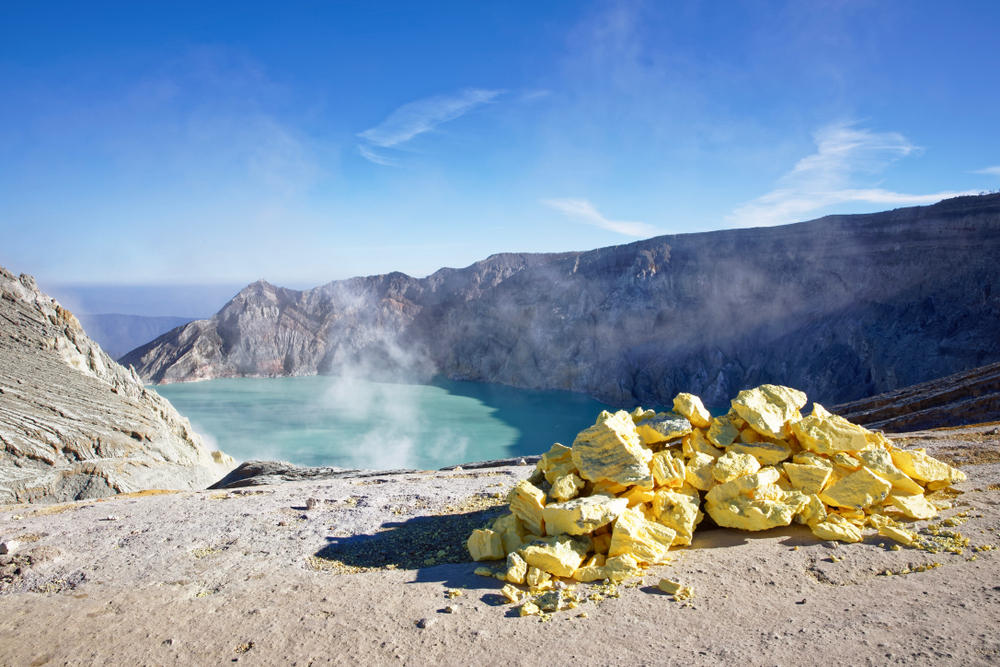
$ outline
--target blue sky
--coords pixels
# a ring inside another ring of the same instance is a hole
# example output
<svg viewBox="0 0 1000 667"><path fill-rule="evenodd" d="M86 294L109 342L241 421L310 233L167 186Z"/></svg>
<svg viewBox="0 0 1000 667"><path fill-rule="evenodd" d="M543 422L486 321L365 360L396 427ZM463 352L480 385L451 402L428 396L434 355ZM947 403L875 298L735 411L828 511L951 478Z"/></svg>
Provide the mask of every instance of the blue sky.
<svg viewBox="0 0 1000 667"><path fill-rule="evenodd" d="M952 194L1000 188L1000 58L995 46L1000 2L859 2L366 2L225 3L206 1L191 3L0 3L0 264L50 285L241 285L259 279L304 288L341 278L399 270L420 277L442 266L464 266L496 252L578 250L623 243L653 235L786 223L837 213L875 211L936 201Z"/></svg>

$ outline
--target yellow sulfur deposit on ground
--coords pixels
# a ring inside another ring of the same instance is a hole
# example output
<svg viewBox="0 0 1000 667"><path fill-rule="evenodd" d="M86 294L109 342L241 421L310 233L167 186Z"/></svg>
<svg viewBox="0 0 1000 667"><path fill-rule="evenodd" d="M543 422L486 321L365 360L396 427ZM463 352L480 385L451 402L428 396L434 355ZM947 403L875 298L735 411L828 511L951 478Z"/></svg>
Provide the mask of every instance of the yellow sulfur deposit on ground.
<svg viewBox="0 0 1000 667"><path fill-rule="evenodd" d="M495 576L509 582L501 592L510 602L522 601L524 591L515 586L528 586L530 594L564 589L567 582L618 581L643 574L644 568L666 560L669 549L691 544L694 531L707 512L719 526L757 531L798 522L809 527L818 539L858 543L867 529L906 545L919 545L920 538L897 519L932 519L938 512L924 494L965 479L963 473L919 450L899 450L887 438L832 414L817 403L806 417L800 412L807 403L806 394L787 387L766 385L739 393L729 413L713 419L697 396L681 393L674 401L674 412L656 414L651 410L602 412L594 425L579 434L570 448L557 443L539 461L531 478L517 483L508 496L510 512L471 534L467 545L474 560L506 560L506 569ZM690 588L663 579L659 588L681 600L694 595ZM520 613L532 615L560 608L561 603L526 603Z"/></svg>

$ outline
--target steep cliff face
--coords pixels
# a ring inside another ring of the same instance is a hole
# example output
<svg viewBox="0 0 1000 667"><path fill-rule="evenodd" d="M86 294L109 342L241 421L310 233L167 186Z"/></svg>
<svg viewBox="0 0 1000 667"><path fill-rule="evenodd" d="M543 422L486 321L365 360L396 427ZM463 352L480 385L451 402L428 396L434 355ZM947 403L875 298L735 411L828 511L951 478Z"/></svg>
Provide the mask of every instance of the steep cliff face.
<svg viewBox="0 0 1000 667"><path fill-rule="evenodd" d="M385 375L402 369L526 387L559 388L585 392L613 405L668 404L677 391L689 391L721 406L740 389L768 382L797 386L821 402L836 403L858 399L1000 360L1000 261L1000 195L956 198L933 205L868 215L836 216L780 227L668 236L588 252L557 255L499 255L462 270L446 269L421 280L398 274L340 281L302 293L258 283L247 288L211 320L193 323L125 356L122 361L153 381L182 381L221 376L338 373L355 369Z"/></svg>
<svg viewBox="0 0 1000 667"><path fill-rule="evenodd" d="M204 488L221 478L236 465L232 458L218 451L212 453L166 400L144 386L135 373L118 365L86 335L75 317L39 290L31 276L16 277L0 267L0 443L0 503L23 502L57 502L98 497L153 488L168 489Z"/></svg>

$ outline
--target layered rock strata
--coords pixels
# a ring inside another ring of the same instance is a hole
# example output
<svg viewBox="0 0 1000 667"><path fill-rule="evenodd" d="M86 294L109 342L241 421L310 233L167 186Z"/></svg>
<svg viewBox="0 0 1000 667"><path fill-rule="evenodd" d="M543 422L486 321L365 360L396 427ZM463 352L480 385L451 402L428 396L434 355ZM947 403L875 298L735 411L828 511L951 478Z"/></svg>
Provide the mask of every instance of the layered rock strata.
<svg viewBox="0 0 1000 667"><path fill-rule="evenodd" d="M232 458L221 452L209 450L187 422L156 392L146 388L135 373L118 365L86 335L75 317L51 298L41 293L31 277L23 274L18 278L0 267L0 443L0 503L55 502L95 498L148 489L195 489L208 487L236 465Z"/></svg>
<svg viewBox="0 0 1000 667"><path fill-rule="evenodd" d="M707 405L723 405L741 389L767 383L798 387L827 405L847 402L1000 361L1000 262L1000 195L955 198L933 205L866 215L835 216L779 227L663 236L626 245L557 255L497 255L462 270L444 269L421 280L398 273L340 281L300 293L260 282L246 288L213 318L188 324L125 356L121 361L152 382L186 381L216 377L359 373L372 378L441 373L454 378L585 392L610 405L668 404L679 390L700 395Z"/></svg>

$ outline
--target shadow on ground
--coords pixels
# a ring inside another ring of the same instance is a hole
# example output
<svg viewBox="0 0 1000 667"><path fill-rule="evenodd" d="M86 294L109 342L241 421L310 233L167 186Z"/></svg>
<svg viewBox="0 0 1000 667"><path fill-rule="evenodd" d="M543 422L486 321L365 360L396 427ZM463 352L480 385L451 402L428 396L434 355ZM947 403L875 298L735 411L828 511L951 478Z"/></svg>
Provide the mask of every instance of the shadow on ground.
<svg viewBox="0 0 1000 667"><path fill-rule="evenodd" d="M381 530L373 535L328 538L329 543L314 555L313 564L316 569L348 571L364 571L380 569L395 569L416 570L442 565L472 562L466 544L472 530L482 527L489 521L507 511L503 506L466 513L417 517L401 522L389 522L382 525Z"/></svg>

